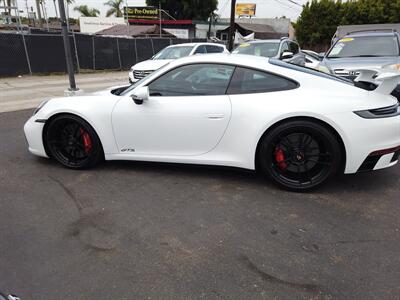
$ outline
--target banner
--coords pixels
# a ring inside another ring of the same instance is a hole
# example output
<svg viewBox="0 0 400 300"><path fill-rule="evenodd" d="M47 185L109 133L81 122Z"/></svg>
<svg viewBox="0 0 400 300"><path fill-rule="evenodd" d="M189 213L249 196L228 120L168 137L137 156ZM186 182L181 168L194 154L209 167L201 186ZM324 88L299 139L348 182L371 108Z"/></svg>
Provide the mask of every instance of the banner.
<svg viewBox="0 0 400 300"><path fill-rule="evenodd" d="M158 20L159 18L159 9L154 7L124 7L124 16L130 20L139 20L137 19L146 20Z"/></svg>
<svg viewBox="0 0 400 300"><path fill-rule="evenodd" d="M236 8L235 13L237 16L255 16L256 8L256 4L244 3L239 3L241 4L236 4Z"/></svg>

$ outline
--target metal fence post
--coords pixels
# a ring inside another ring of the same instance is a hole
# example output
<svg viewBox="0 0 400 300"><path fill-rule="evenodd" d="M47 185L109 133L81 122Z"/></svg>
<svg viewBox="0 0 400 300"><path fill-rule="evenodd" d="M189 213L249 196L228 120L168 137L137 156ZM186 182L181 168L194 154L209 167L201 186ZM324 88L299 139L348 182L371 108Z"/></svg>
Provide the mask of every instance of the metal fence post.
<svg viewBox="0 0 400 300"><path fill-rule="evenodd" d="M153 41L153 38L150 38L152 48L153 56L155 53Z"/></svg>
<svg viewBox="0 0 400 300"><path fill-rule="evenodd" d="M80 73L80 66L78 54L77 45L74 31L72 31L72 34L74 42L75 53L76 57L77 65L78 73Z"/></svg>
<svg viewBox="0 0 400 300"><path fill-rule="evenodd" d="M118 58L119 60L120 70L122 70L122 65L120 51L118 38L116 38L117 46Z"/></svg>
<svg viewBox="0 0 400 300"><path fill-rule="evenodd" d="M22 34L21 32L24 48L26 57L29 71L30 75L32 75L32 71L30 61L29 55L26 44L25 35L23 31Z"/></svg>
<svg viewBox="0 0 400 300"><path fill-rule="evenodd" d="M93 54L92 52L93 56L92 54L93 58L93 70L97 69L96 68L95 61L95 43L94 36L92 36L92 46Z"/></svg>
<svg viewBox="0 0 400 300"><path fill-rule="evenodd" d="M170 45L174 44L173 43L171 38L169 39L170 41Z"/></svg>
<svg viewBox="0 0 400 300"><path fill-rule="evenodd" d="M136 41L137 39L136 38L134 39L135 43L135 53L136 63L138 63L137 47Z"/></svg>

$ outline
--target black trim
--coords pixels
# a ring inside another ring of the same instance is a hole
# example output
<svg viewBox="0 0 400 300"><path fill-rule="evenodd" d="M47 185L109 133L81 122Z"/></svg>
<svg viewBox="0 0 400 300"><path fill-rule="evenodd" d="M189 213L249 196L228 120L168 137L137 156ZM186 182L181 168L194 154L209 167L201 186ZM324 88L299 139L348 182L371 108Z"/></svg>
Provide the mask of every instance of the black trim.
<svg viewBox="0 0 400 300"><path fill-rule="evenodd" d="M391 160L391 163L396 161L399 160L400 154L400 150L396 151L398 152L395 152Z"/></svg>
<svg viewBox="0 0 400 300"><path fill-rule="evenodd" d="M47 119L36 119L35 122L40 123L46 123Z"/></svg>
<svg viewBox="0 0 400 300"><path fill-rule="evenodd" d="M357 172L362 172L369 171L373 170L379 160L382 156L383 155L377 155L371 156L371 155L367 157L359 168Z"/></svg>

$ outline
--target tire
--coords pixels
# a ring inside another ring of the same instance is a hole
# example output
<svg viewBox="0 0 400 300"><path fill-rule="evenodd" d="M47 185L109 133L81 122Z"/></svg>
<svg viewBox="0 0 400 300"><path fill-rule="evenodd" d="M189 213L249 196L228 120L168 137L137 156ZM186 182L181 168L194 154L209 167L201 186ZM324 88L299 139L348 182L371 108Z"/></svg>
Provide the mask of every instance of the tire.
<svg viewBox="0 0 400 300"><path fill-rule="evenodd" d="M86 169L94 166L100 162L104 157L102 146L99 137L91 126L84 120L74 115L60 115L52 119L46 127L44 134L44 139L47 151L50 156L63 165L68 168L75 169Z"/></svg>
<svg viewBox="0 0 400 300"><path fill-rule="evenodd" d="M338 172L341 166L342 160L341 146L335 134L329 129L315 122L304 120L296 120L283 123L274 128L264 136L260 142L257 159L258 165L263 173L272 179L273 182L282 188L292 191L301 192L312 190L324 183Z"/></svg>

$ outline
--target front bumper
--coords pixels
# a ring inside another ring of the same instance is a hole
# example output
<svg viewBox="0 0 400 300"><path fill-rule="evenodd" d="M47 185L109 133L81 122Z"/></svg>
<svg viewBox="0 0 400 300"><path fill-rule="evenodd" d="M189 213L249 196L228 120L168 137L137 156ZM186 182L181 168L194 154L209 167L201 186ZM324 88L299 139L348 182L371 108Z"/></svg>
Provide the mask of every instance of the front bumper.
<svg viewBox="0 0 400 300"><path fill-rule="evenodd" d="M24 131L26 139L28 144L28 148L31 153L38 156L44 157L48 157L43 144L43 136L42 136L44 125L44 120L39 120L37 117L33 116L25 123L24 127Z"/></svg>

